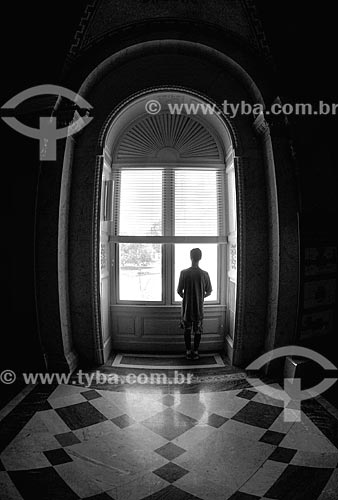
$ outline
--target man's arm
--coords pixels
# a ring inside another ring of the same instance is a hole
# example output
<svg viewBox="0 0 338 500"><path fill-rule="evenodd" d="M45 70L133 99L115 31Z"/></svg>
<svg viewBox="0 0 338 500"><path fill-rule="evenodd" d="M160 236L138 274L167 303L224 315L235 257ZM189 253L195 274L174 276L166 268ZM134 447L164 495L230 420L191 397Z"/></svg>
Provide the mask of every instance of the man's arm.
<svg viewBox="0 0 338 500"><path fill-rule="evenodd" d="M183 271L181 271L178 285L177 292L180 296L182 299L184 295L183 292L184 288Z"/></svg>
<svg viewBox="0 0 338 500"><path fill-rule="evenodd" d="M204 296L205 298L211 295L212 291L212 288L210 278L208 273L206 273L206 281L205 294Z"/></svg>

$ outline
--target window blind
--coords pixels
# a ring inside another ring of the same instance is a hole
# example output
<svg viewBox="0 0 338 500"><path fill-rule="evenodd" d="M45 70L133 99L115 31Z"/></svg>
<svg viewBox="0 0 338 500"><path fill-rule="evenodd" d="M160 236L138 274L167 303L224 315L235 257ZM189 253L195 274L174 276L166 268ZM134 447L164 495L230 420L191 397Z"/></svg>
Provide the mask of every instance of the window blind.
<svg viewBox="0 0 338 500"><path fill-rule="evenodd" d="M180 168L158 169L129 168L122 169L117 173L116 188L118 207L115 222L115 235L120 236L161 236L165 235L178 236L223 236L224 207L224 170L206 169L185 169Z"/></svg>
<svg viewBox="0 0 338 500"><path fill-rule="evenodd" d="M221 188L221 184L224 177L220 171L212 170L175 170L174 192L175 236L218 236L222 233L223 211L221 208L222 203Z"/></svg>
<svg viewBox="0 0 338 500"><path fill-rule="evenodd" d="M117 186L119 193L119 205L118 216L116 222L116 234L122 236L162 236L162 174L161 170L128 169L129 170L121 170L118 177Z"/></svg>

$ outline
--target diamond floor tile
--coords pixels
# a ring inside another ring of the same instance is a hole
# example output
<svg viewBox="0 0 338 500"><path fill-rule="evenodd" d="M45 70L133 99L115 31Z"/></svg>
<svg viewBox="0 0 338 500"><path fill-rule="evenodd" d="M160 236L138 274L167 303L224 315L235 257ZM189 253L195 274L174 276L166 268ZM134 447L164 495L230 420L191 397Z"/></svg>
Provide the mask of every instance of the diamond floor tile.
<svg viewBox="0 0 338 500"><path fill-rule="evenodd" d="M241 410L232 417L232 419L238 421L258 427L260 427L268 429L273 423L279 415L284 409L277 407L260 403L249 401Z"/></svg>
<svg viewBox="0 0 338 500"><path fill-rule="evenodd" d="M143 498L142 500L202 500L198 497L190 494L178 488L173 485L170 485L153 494Z"/></svg>
<svg viewBox="0 0 338 500"><path fill-rule="evenodd" d="M255 495L249 494L242 492L239 491L235 493L228 499L231 500L260 500L261 497L259 497Z"/></svg>
<svg viewBox="0 0 338 500"><path fill-rule="evenodd" d="M171 442L155 450L154 451L162 456L168 460L172 460L183 454L186 450L178 446Z"/></svg>
<svg viewBox="0 0 338 500"><path fill-rule="evenodd" d="M274 460L278 462L287 463L289 463L297 452L297 450L291 449L289 448L277 447L270 456L268 460Z"/></svg>
<svg viewBox="0 0 338 500"><path fill-rule="evenodd" d="M89 390L87 391L81 393L81 394L85 399L89 401L95 399L103 397L97 391L93 390Z"/></svg>
<svg viewBox="0 0 338 500"><path fill-rule="evenodd" d="M58 449L50 450L44 452L44 454L52 465L58 465L69 462L72 462L72 460L65 450L61 448Z"/></svg>
<svg viewBox="0 0 338 500"><path fill-rule="evenodd" d="M83 402L85 403L81 403L69 406L55 409L58 415L61 417L71 430L79 429L105 421L107 418L102 414L88 402Z"/></svg>
<svg viewBox="0 0 338 500"><path fill-rule="evenodd" d="M153 473L170 483L172 483L179 479L189 472L185 469L171 462L169 462L169 463L156 470L153 471Z"/></svg>
<svg viewBox="0 0 338 500"><path fill-rule="evenodd" d="M111 420L113 423L122 429L123 429L132 425L137 422L127 414L123 414L112 419Z"/></svg>
<svg viewBox="0 0 338 500"><path fill-rule="evenodd" d="M67 446L71 446L71 445L80 443L80 441L77 437L73 432L67 432L69 433L65 433L59 434L54 436L60 444L60 445L64 447Z"/></svg>
<svg viewBox="0 0 338 500"><path fill-rule="evenodd" d="M285 435L285 434L274 431L268 430L260 439L261 442L263 442L275 445L279 445L282 440L284 439Z"/></svg>
<svg viewBox="0 0 338 500"><path fill-rule="evenodd" d="M161 401L165 406L170 407L174 405L175 405L176 402L175 397L170 394L166 394Z"/></svg>
<svg viewBox="0 0 338 500"><path fill-rule="evenodd" d="M144 426L163 437L169 440L171 440L179 436L197 424L197 420L192 418L177 411L171 408L169 408L141 422Z"/></svg>
<svg viewBox="0 0 338 500"><path fill-rule="evenodd" d="M206 423L211 426L217 428L221 427L224 423L228 421L229 420L225 417L212 413L214 414L209 415L207 419L206 418Z"/></svg>
<svg viewBox="0 0 338 500"><path fill-rule="evenodd" d="M249 389L244 389L238 393L237 396L238 397L239 397L250 400L256 396L257 394L258 393Z"/></svg>

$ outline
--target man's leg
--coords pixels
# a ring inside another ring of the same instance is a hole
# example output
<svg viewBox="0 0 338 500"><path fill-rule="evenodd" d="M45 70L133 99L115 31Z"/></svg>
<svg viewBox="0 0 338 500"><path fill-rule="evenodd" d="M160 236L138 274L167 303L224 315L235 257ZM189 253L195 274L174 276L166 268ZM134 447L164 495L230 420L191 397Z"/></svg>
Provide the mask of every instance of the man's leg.
<svg viewBox="0 0 338 500"><path fill-rule="evenodd" d="M199 357L198 351L201 339L201 336L203 329L202 321L198 322L197 321L194 325L194 358L196 359L200 358Z"/></svg>
<svg viewBox="0 0 338 500"><path fill-rule="evenodd" d="M191 350L191 324L185 322L184 334L184 338L186 350L186 356L187 358L191 358L192 357Z"/></svg>

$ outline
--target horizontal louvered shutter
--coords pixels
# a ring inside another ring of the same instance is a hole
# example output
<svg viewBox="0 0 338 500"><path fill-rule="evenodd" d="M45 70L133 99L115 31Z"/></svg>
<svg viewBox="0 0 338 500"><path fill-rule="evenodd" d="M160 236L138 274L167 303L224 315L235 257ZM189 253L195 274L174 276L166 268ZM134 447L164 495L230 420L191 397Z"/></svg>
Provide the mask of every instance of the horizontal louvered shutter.
<svg viewBox="0 0 338 500"><path fill-rule="evenodd" d="M175 236L219 236L222 231L223 221L222 199L220 195L221 191L221 184L224 178L220 171L212 170L179 170L175 171L174 190Z"/></svg>
<svg viewBox="0 0 338 500"><path fill-rule="evenodd" d="M122 236L162 236L162 170L154 170L129 169L120 171L118 177L117 188L119 191L119 216L116 222L116 234Z"/></svg>
<svg viewBox="0 0 338 500"><path fill-rule="evenodd" d="M172 167L168 170L160 169L121 169L118 175L116 184L119 203L115 229L115 235L120 236L177 236L222 236L224 215L222 193L222 185L224 181L224 171L212 169L174 169Z"/></svg>

